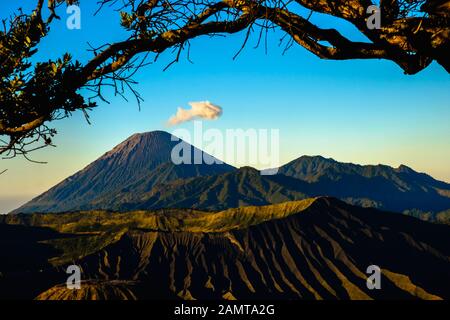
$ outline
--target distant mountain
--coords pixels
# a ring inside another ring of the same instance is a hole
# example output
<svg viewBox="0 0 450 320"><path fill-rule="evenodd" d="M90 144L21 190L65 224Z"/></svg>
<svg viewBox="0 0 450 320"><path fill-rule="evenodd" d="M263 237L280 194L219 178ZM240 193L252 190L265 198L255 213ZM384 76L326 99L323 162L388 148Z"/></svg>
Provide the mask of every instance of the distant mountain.
<svg viewBox="0 0 450 320"><path fill-rule="evenodd" d="M250 206L215 212L205 212L192 210L166 209L154 212L142 211L115 213L99 211L58 214L40 214L10 215L0 218L0 298L41 299L45 300L84 299L273 299L450 299L450 247L450 227L426 222L402 215L353 206L332 198L318 198L261 207ZM82 272L81 290L70 290L65 287L67 265L80 265ZM381 290L369 290L366 285L368 275L366 271L371 264L381 268Z"/></svg>
<svg viewBox="0 0 450 320"><path fill-rule="evenodd" d="M343 163L317 156L303 156L279 168L277 175L262 175L255 169L248 167L236 169L226 164L175 165L170 157L173 148L178 142L172 141L169 133L158 131L134 135L79 172L18 209L13 213L58 212L100 209L118 211L124 211L141 209L146 210L164 208L193 208L205 210L216 210L251 205L264 205L319 196L333 196L352 204L399 212L414 212L415 216L422 217L427 211L433 214L450 209L450 184L445 183L405 166L394 168L384 165L368 165L364 166L348 163ZM193 152L202 152L184 142Z"/></svg>
<svg viewBox="0 0 450 320"><path fill-rule="evenodd" d="M313 157L303 156L279 168L279 173L308 183L308 188L304 191L312 196L325 195L337 197L351 203L364 206L371 206L387 210L401 212L410 209L417 209L424 211L439 212L450 208L450 184L436 180L424 173L419 173L404 165L394 168L384 165L358 165L350 163L341 163L332 159L328 159L318 156Z"/></svg>
<svg viewBox="0 0 450 320"><path fill-rule="evenodd" d="M434 217L437 212L450 208L450 185L436 180L425 174L419 173L405 166L394 168L385 165L365 166L343 163L317 156L313 157L304 156L281 167L276 175L263 175L257 170L250 167L245 167L223 174L175 180L158 184L146 193L139 193L139 198L132 197L133 190L129 190L129 195L121 194L122 198L129 200L115 203L110 207L120 211L141 209L178 208L193 208L205 210L218 210L243 206L271 204L320 196L333 196L355 205L399 212L405 212L420 218L424 217L422 213L429 212ZM438 220L433 218L427 220L444 222L442 218Z"/></svg>
<svg viewBox="0 0 450 320"><path fill-rule="evenodd" d="M139 198L140 194L148 191L155 185L162 182L167 182L178 179L224 173L235 169L227 164L192 164L174 165L171 159L171 153L173 149L180 141L172 141L172 135L163 131L155 131L147 133L134 134L85 168L21 207L13 212L59 212L92 209L114 209L115 204L129 201L126 197L131 195L135 198ZM213 157L181 140L191 151L192 160L196 152L207 158L214 159Z"/></svg>

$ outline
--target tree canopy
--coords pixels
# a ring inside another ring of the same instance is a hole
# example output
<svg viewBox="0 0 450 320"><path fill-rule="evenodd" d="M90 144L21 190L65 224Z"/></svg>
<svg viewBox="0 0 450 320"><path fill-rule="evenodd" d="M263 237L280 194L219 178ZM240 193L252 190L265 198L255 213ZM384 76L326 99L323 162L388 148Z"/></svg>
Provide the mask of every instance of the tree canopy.
<svg viewBox="0 0 450 320"><path fill-rule="evenodd" d="M240 32L246 32L243 47L252 34L260 40L270 28L280 28L288 39L287 48L296 43L323 59L343 60L348 59L381 59L393 61L407 74L414 74L426 68L434 60L450 73L449 37L450 1L380 0L259 0L98 0L99 10L109 10L116 9L120 11L120 25L128 32L128 36L119 42L90 49L93 57L86 63L82 63L68 53L54 61L36 62L32 60L42 39L48 35L52 23L65 5L78 4L84 0L36 0L36 8L31 12L14 12L8 20L3 21L3 28L0 32L0 155L4 157L25 156L32 151L52 144L52 138L57 132L49 126L52 121L70 116L74 111L81 110L88 117L88 111L104 99L103 92L106 87L112 87L116 94L123 95L126 90L130 90L140 103L141 98L134 88L133 76L149 59L153 59L168 49L175 49L174 62L178 61L181 52L189 48L191 39L206 35L210 36ZM311 22L310 18L313 13L327 14L348 21L368 40L363 42L353 41L334 28L323 28ZM368 28L368 20L373 12L374 5L380 11L381 23L380 28ZM80 94L83 89L93 95ZM306 8L308 15L302 15Z"/></svg>

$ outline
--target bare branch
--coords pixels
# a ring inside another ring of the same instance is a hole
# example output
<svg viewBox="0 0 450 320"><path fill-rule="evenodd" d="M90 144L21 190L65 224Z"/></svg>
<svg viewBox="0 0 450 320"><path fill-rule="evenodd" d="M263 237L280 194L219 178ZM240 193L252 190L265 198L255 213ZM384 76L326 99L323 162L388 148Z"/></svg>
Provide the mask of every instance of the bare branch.
<svg viewBox="0 0 450 320"><path fill-rule="evenodd" d="M132 76L147 64L147 58L154 54L154 62L165 50L173 50L175 58L164 70L180 60L182 51L187 48L189 57L190 40L203 36L221 36L232 33L245 32L244 42L233 59L244 49L255 27L260 27L256 48L264 39L266 52L268 31L277 28L283 30L288 40L284 51L296 43L322 59L344 60L349 59L383 59L392 61L401 67L406 74L414 74L425 69L434 59L450 73L450 6L448 1L402 0L383 0L379 2L383 15L381 28L372 30L367 27L367 8L374 3L368 0L219 0L98 0L100 10L107 8L119 11L121 18L120 24L130 35L121 41L90 49L94 57L84 65L67 54L58 60L35 63L30 62L43 38L48 34L50 25L58 16L59 5L77 3L72 0L47 0L50 15L44 21L42 12L45 0L37 0L35 10L28 15L22 12L13 15L9 21L3 21L4 31L0 31L0 154L10 157L21 155L27 158L29 152L52 145L52 138L57 132L47 126L50 122L70 116L74 111L82 111L89 122L88 111L95 107L97 101L109 102L104 92L104 88L112 88L114 94L127 99L126 92L131 92L139 106L142 100ZM352 41L334 28L323 28L310 21L314 12L330 15L347 21L353 25L367 38L368 42ZM93 94L86 97L80 94L82 88ZM301 7L309 12L305 18L301 13Z"/></svg>

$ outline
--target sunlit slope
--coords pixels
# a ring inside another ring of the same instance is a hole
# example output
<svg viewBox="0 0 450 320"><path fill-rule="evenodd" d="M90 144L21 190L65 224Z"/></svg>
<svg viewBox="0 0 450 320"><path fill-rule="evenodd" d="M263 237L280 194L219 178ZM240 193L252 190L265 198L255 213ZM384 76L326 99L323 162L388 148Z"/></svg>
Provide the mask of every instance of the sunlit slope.
<svg viewBox="0 0 450 320"><path fill-rule="evenodd" d="M317 198L304 199L306 200L292 201L273 205L261 206L249 206L229 209L217 212L208 212L190 209L164 209L153 211L134 211L123 213L118 213L103 211L86 211L58 214L36 214L8 215L0 218L9 224L18 224L30 226L48 227L57 231L67 233L95 233L125 230L137 228L161 231L211 232L221 232L233 229L244 228L269 220L282 218L292 214L301 212L310 206Z"/></svg>
<svg viewBox="0 0 450 320"><path fill-rule="evenodd" d="M154 212L136 212L121 214L98 212L30 216L28 221L20 221L21 215L8 222L32 225L46 225L75 235L44 241L59 253L49 258L49 266L33 276L34 281L43 281L56 274L60 276L59 280L48 281L34 297L45 299L126 299L147 299L170 298L195 299L242 299L265 298L296 299L406 299L414 298L429 299L450 299L450 247L450 230L448 226L431 224L411 217L351 206L333 198L319 198L270 206L233 209L215 213L169 210ZM73 263L81 266L83 280L87 281L90 294L82 295L69 294L60 284L65 282L65 265ZM382 290L369 290L366 286L366 268L374 263L382 269ZM115 291L117 280L122 281Z"/></svg>
<svg viewBox="0 0 450 320"><path fill-rule="evenodd" d="M75 290L67 288L66 284L59 285L52 288L39 295L35 300L137 300L136 294L132 291L136 290L135 282L131 281L123 281L118 280L114 281L88 281L82 282L80 289Z"/></svg>
<svg viewBox="0 0 450 320"><path fill-rule="evenodd" d="M254 206L230 209L214 213L188 209L184 210L174 209L168 209L153 211L135 211L124 213L117 213L101 211L94 211L57 214L32 214L8 215L0 218L5 222L12 225L21 225L33 227L49 228L71 236L58 237L45 242L61 252L61 255L53 257L48 261L56 266L85 257L102 249L108 245L121 239L125 233L136 229L148 231L167 232L185 232L202 233L225 232L233 229L246 228L269 220L282 218L292 214L299 213L307 208L314 202L315 198L290 202L280 204L260 207Z"/></svg>

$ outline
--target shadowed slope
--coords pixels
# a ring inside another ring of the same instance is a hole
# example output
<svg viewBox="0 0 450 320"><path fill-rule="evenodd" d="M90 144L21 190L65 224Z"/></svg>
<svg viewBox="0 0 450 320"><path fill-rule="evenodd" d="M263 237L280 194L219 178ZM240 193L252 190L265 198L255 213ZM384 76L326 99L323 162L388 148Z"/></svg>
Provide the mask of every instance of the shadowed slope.
<svg viewBox="0 0 450 320"><path fill-rule="evenodd" d="M3 217L0 217L0 299L31 298L47 288L49 283L55 282L58 278L58 274L53 272L45 276L41 271L51 269L51 265L49 262L52 258L57 257L63 253L52 245L44 242L53 239L63 239L70 236L61 234L49 228L18 225L12 225L4 224Z"/></svg>

